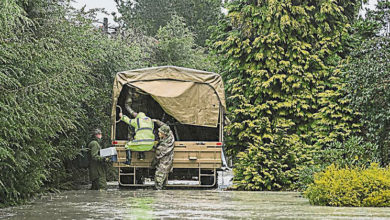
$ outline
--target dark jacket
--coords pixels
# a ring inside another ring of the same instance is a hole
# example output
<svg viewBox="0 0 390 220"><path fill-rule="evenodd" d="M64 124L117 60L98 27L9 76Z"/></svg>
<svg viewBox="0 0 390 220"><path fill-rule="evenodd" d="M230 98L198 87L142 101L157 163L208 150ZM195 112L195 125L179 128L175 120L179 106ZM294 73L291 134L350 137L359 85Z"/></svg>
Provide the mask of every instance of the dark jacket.
<svg viewBox="0 0 390 220"><path fill-rule="evenodd" d="M95 138L88 144L88 148L90 149L90 157L89 176L91 181L93 181L99 178L106 178L106 172L104 158L98 155L101 148L100 144L102 140L97 140L99 139Z"/></svg>

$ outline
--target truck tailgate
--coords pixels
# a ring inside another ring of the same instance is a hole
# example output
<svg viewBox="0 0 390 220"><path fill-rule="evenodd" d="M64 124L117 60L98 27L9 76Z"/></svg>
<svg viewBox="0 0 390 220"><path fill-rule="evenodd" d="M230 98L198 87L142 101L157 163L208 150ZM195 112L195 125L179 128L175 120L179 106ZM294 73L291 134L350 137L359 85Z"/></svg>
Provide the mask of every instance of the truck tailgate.
<svg viewBox="0 0 390 220"><path fill-rule="evenodd" d="M175 141L173 168L221 168L222 164L221 154L222 148L222 143L220 142L198 141L200 142L186 141ZM150 167L152 161L154 157L154 149L151 151L145 152L145 160L139 160L137 156L138 152L132 152L132 161L130 165L125 164L126 158L126 150L124 147L126 141L118 141L117 150L117 162L113 163L115 167Z"/></svg>

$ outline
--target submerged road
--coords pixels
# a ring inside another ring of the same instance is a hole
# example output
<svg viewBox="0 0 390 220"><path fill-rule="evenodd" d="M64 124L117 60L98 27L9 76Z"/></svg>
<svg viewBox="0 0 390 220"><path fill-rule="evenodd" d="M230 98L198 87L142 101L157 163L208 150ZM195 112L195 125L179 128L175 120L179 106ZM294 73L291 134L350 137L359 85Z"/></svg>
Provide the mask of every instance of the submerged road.
<svg viewBox="0 0 390 220"><path fill-rule="evenodd" d="M0 219L26 219L30 220L61 219L390 219L390 208L373 208L331 207L311 206L307 199L301 197L299 193L293 192L252 192L209 190L169 190L157 191L149 189L140 189L134 190L114 188L104 191L93 191L87 190L67 191L57 194L45 196L27 205L9 208L0 209Z"/></svg>

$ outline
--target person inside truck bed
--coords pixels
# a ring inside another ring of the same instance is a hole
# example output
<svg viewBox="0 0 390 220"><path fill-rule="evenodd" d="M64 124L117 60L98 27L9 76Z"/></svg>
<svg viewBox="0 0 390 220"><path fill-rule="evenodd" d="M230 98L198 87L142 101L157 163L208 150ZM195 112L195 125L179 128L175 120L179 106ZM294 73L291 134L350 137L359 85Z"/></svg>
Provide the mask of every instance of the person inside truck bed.
<svg viewBox="0 0 390 220"><path fill-rule="evenodd" d="M160 140L156 149L155 157L152 162L152 167L156 167L154 182L155 180L155 188L160 191L166 184L168 179L168 175L172 170L173 166L174 148L174 136L172 131L169 126L159 120L153 119L153 120L159 127L159 136Z"/></svg>
<svg viewBox="0 0 390 220"><path fill-rule="evenodd" d="M134 139L128 142L125 146L125 148L131 151L137 151L139 156L140 161L145 158L143 151L149 151L153 148L155 141L155 137L153 133L154 124L151 119L142 112L137 113L130 107L131 99L126 101L126 105L125 106L127 110L135 119L131 119L125 115L119 113L120 119L135 129ZM129 155L128 158L131 159L131 155Z"/></svg>

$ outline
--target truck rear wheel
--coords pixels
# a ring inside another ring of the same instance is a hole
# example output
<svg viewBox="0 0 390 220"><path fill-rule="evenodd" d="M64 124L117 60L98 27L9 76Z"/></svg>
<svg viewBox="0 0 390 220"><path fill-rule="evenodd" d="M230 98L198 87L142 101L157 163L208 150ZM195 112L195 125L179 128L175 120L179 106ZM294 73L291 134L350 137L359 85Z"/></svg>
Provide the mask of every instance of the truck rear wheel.
<svg viewBox="0 0 390 220"><path fill-rule="evenodd" d="M137 170L133 168L123 168L120 170L119 181L119 186L122 186L122 184L139 184L144 184L144 178L142 174L142 172L137 172ZM135 176L135 181L136 179L135 183L134 182L134 174Z"/></svg>
<svg viewBox="0 0 390 220"><path fill-rule="evenodd" d="M210 176L204 176L202 177L201 178L201 185L213 185L214 183L214 177Z"/></svg>
<svg viewBox="0 0 390 220"><path fill-rule="evenodd" d="M204 186L217 187L218 183L217 178L217 174L215 169L210 169L212 170L200 170L200 185Z"/></svg>

